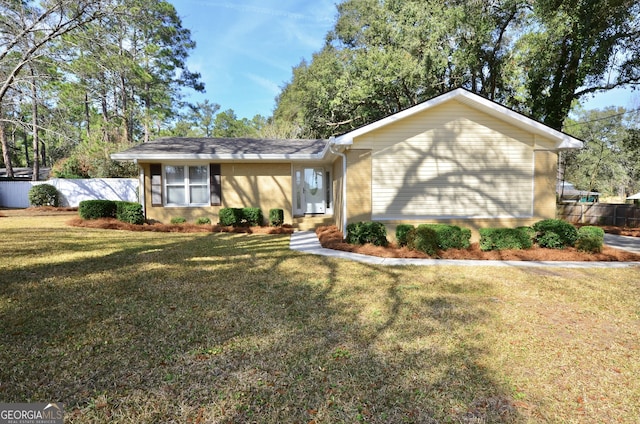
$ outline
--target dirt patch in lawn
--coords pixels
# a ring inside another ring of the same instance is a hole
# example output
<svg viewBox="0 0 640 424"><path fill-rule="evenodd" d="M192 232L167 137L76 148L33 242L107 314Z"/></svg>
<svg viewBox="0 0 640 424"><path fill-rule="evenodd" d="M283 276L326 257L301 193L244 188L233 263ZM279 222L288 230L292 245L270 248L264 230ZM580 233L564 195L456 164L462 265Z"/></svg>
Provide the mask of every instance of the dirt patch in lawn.
<svg viewBox="0 0 640 424"><path fill-rule="evenodd" d="M640 254L633 253L604 246L602 253L593 254L579 251L574 248L568 248L560 250L535 247L523 250L481 251L478 243L473 243L469 249L450 249L439 252L437 257L443 259L499 260L540 261L618 261L623 262L640 261ZM433 258L421 252L414 251L391 244L386 247L376 246L368 244L364 245L352 245L343 241L342 234L334 225L317 228L316 232L322 246L326 248L380 257L397 258Z"/></svg>

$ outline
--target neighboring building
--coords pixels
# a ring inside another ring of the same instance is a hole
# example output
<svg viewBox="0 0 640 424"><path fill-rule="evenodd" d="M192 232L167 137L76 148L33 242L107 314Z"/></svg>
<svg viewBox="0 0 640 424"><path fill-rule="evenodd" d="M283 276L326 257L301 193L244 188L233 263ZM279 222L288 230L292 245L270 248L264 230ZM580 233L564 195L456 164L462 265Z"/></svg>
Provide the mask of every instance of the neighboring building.
<svg viewBox="0 0 640 424"><path fill-rule="evenodd" d="M32 180L33 174L32 168L23 168L25 167L15 168L14 166L13 171L14 175L13 180L21 181L25 181ZM50 172L50 168L42 168L42 166L39 170L39 180L41 181L48 180ZM9 179L6 168L0 168L0 180Z"/></svg>
<svg viewBox="0 0 640 424"><path fill-rule="evenodd" d="M558 182L556 186L556 191L558 198L560 202L586 202L595 203L599 201L600 193L584 190L580 190L576 189L572 183L566 182Z"/></svg>
<svg viewBox="0 0 640 424"><path fill-rule="evenodd" d="M172 217L181 216L194 221L199 216L217 216L220 207L260 207L266 215L271 208L282 208L285 213L285 221L304 228L306 222L334 223L344 231L346 223L369 220L384 222L391 235L398 223L442 222L463 225L473 229L491 226L511 226L528 225L540 219L555 217L557 158L558 150L581 148L581 141L463 89L457 89L338 137L327 140L277 140L198 138L162 138L112 155L113 160L135 160L140 167L141 197L147 219L168 222Z"/></svg>

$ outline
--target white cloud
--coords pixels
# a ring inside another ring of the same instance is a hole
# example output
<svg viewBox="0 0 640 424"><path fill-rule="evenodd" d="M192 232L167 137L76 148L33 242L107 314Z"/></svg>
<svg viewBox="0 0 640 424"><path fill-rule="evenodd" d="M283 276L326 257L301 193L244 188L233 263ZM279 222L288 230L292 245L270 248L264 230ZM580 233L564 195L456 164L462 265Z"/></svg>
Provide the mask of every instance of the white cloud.
<svg viewBox="0 0 640 424"><path fill-rule="evenodd" d="M256 74L250 73L245 73L246 77L270 93L274 97L278 95L281 91L279 85L273 81L269 79Z"/></svg>

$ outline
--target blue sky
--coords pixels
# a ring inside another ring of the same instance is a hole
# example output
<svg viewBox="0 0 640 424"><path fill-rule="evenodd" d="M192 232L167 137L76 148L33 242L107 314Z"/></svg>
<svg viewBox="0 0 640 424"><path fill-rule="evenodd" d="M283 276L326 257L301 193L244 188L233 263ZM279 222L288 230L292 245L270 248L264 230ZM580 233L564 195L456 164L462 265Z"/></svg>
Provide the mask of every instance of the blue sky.
<svg viewBox="0 0 640 424"><path fill-rule="evenodd" d="M275 105L275 98L284 84L291 80L293 68L303 59L311 60L313 54L322 48L326 33L333 28L337 12L335 4L339 0L251 0L229 1L203 0L170 0L182 19L183 26L191 30L193 39L198 46L191 53L187 63L190 70L200 72L206 87L206 94L187 93L189 100L194 103L205 99L221 105L221 110L233 109L239 118L251 118L258 113L266 117L271 116ZM585 101L585 107L589 109L619 106L637 110L640 106L640 94L626 90L613 90Z"/></svg>
<svg viewBox="0 0 640 424"><path fill-rule="evenodd" d="M221 110L233 109L238 117L251 118L257 114L270 117L275 106L275 99L286 82L290 81L293 68L303 59L311 60L312 54L322 48L326 33L333 28L336 15L335 0L268 0L226 1L204 0L170 0L181 18L184 27L190 29L197 46L191 53L187 63L190 70L200 72L206 89L205 95L188 93L192 102L207 100L221 105Z"/></svg>

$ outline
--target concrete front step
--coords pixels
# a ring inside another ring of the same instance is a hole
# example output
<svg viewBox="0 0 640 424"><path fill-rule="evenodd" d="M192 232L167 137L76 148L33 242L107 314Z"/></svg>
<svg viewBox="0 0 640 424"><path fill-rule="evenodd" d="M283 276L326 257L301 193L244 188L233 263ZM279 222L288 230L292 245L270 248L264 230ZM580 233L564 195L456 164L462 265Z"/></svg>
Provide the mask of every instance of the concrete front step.
<svg viewBox="0 0 640 424"><path fill-rule="evenodd" d="M334 220L333 216L327 216L323 215L321 216L314 216L294 217L292 226L297 230L303 231L314 230L318 227L323 226L334 225Z"/></svg>

